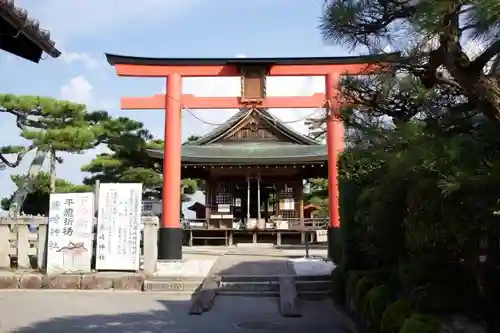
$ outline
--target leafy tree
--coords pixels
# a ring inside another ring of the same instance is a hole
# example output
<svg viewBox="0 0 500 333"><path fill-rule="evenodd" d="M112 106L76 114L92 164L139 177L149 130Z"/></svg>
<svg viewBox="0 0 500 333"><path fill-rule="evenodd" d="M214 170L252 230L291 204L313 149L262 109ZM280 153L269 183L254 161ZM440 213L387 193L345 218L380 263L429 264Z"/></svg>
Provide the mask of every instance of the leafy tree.
<svg viewBox="0 0 500 333"><path fill-rule="evenodd" d="M321 28L326 40L358 46L363 44L375 53L389 43L403 51L404 59L395 66L394 73L343 79L341 90L347 105L340 110L345 124L347 148L339 161L343 258L341 264L344 271L359 270L382 270L397 294L409 298L412 304L412 310L442 314L462 312L483 316L492 332L498 331L499 325L494 308L498 306L495 285L500 273L496 267L500 264L498 241L500 236L497 189L500 184L498 141L499 108L498 71L489 70L487 63L499 52L499 9L496 1L449 1L445 2L381 0L341 1L330 0L325 8ZM479 55L465 54L465 46L481 37L487 48ZM312 137L324 137L324 119L309 122ZM460 25L460 39L456 38L456 24Z"/></svg>
<svg viewBox="0 0 500 333"><path fill-rule="evenodd" d="M309 179L307 183L308 183L309 187L309 193L305 194L304 200L306 204L313 204L319 206L318 212L317 210L316 216L321 217L328 217L328 179L316 178L318 179Z"/></svg>
<svg viewBox="0 0 500 333"><path fill-rule="evenodd" d="M479 109L486 117L500 124L500 83L498 75L494 75L488 70L494 57L500 52L500 7L497 0L482 0L468 1L464 0L442 1L421 0L415 1L385 0L327 0L320 26L324 39L329 42L354 47L366 47L372 52L376 53L388 46L403 52L403 60L396 66L400 69L404 69L420 81L424 87L429 89L439 87L467 97L461 100L464 107ZM466 52L468 48L479 45L484 46L482 52Z"/></svg>
<svg viewBox="0 0 500 333"><path fill-rule="evenodd" d="M131 182L143 184L145 199L161 199L162 183L162 167L161 162L150 157L147 153L147 149L163 149L163 141L158 139L153 139L153 136L148 131L144 129L142 124L138 122L134 122L133 126L128 127L129 131L126 135L121 136L122 139L108 145L110 152L100 154L88 164L82 167L82 171L91 173L91 176L84 179L84 183L88 185L94 184L96 180L103 182ZM191 179L184 179L182 182L182 202L190 201L189 196L195 193L198 188L198 181ZM187 140L194 141L200 137L192 136Z"/></svg>
<svg viewBox="0 0 500 333"><path fill-rule="evenodd" d="M21 207L21 212L28 215L41 215L46 216L49 212L49 203L51 190L50 189L50 174L45 172L40 172L33 183L33 191L27 195L26 199ZM56 179L56 184L57 192L63 193L86 192L94 191L91 186L83 185L75 185L63 179ZM1 204L3 210L9 210L14 194L10 196L2 199ZM26 178L22 175L12 175L11 179L19 188L23 183Z"/></svg>
<svg viewBox="0 0 500 333"><path fill-rule="evenodd" d="M51 170L55 173L55 162L63 163L58 152L80 153L96 147L101 144L112 144L126 130L129 125L126 118L113 119L105 111L88 112L85 105L65 101L61 101L46 97L28 96L19 96L3 93L0 97L0 112L11 114L16 117L16 124L21 132L21 136L30 142L25 146L15 146L9 145L0 148L0 159L2 166L15 167L19 165L27 153L35 149L46 151L52 158ZM54 187L55 174L52 174L51 187ZM15 154L14 159L8 158L7 154Z"/></svg>

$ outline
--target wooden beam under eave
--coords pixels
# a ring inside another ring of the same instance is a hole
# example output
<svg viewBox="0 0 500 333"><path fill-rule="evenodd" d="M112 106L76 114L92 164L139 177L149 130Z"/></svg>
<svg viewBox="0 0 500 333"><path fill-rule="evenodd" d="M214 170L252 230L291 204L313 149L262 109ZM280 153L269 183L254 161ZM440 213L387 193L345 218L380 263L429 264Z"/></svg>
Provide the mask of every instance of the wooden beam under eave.
<svg viewBox="0 0 500 333"><path fill-rule="evenodd" d="M275 66L271 67L267 76L324 76L329 73L338 73L341 75L353 75L370 74L381 70L381 65L371 64L335 64L333 65L297 65Z"/></svg>
<svg viewBox="0 0 500 333"><path fill-rule="evenodd" d="M254 104L242 103L240 97L197 97L190 94L186 94L182 96L182 106L188 109L236 109L248 107L268 108L272 109L279 108L319 108L324 106L325 102L325 94L321 93L317 93L310 96L280 97L268 97L261 102L263 103ZM165 94L159 94L151 97L126 97L121 99L121 109L125 110L150 109L165 109Z"/></svg>
<svg viewBox="0 0 500 333"><path fill-rule="evenodd" d="M198 66L176 66L146 65L117 64L115 67L117 75L127 77L166 77L173 73L177 73L184 77L240 77L241 73L235 65L221 65L214 66L210 65ZM271 67L267 76L323 76L329 73L339 73L342 75L357 75L374 73L382 70L382 66L375 64L329 64L327 65L276 65Z"/></svg>

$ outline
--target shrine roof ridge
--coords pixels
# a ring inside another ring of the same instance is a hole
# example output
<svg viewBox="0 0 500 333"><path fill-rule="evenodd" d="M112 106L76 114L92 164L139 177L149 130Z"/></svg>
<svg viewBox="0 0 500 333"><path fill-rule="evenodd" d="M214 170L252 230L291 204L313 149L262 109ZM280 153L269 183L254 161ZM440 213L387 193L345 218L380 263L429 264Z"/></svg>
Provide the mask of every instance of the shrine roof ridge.
<svg viewBox="0 0 500 333"><path fill-rule="evenodd" d="M236 65L329 65L356 64L384 62L394 62L400 59L400 52L372 55L349 56L343 57L274 57L252 58L164 58L148 57L128 56L105 53L107 60L110 65L135 65L178 66L213 66Z"/></svg>

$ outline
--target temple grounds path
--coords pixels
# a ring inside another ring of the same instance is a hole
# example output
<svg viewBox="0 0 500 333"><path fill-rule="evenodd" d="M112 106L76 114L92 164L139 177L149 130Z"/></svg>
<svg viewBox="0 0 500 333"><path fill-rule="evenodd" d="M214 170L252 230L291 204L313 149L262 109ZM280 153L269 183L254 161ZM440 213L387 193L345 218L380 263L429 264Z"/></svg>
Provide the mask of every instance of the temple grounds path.
<svg viewBox="0 0 500 333"><path fill-rule="evenodd" d="M212 310L200 316L188 316L189 297L133 292L93 291L41 291L15 290L0 292L0 332L41 333L76 332L110 332L151 333L155 332L174 333L211 333L248 332L305 333L309 332L322 333L342 333L349 332L342 328L341 322L332 305L330 300L308 302L304 301L302 305L302 318L284 318L279 313L276 299L259 297L233 297L229 296L217 297Z"/></svg>

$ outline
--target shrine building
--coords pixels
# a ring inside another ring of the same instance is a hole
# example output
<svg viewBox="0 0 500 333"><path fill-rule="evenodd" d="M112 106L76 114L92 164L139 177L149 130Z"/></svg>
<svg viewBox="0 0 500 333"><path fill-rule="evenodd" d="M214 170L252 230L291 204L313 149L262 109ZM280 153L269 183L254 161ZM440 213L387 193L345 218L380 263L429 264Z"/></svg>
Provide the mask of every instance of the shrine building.
<svg viewBox="0 0 500 333"><path fill-rule="evenodd" d="M182 145L182 179L191 178L205 180L205 204L197 203L192 209L196 211L196 219L184 219L185 240L188 245L203 243L230 245L239 242L271 242L275 244L288 243L304 243L307 236L313 239L315 230L327 229L328 218L310 218L310 207L305 209L303 199L303 186L305 178L328 177L328 156L327 147L297 132L280 122L265 109L246 108L240 110L223 125L194 142L187 142ZM155 158L163 159L163 150L150 150L149 155Z"/></svg>

